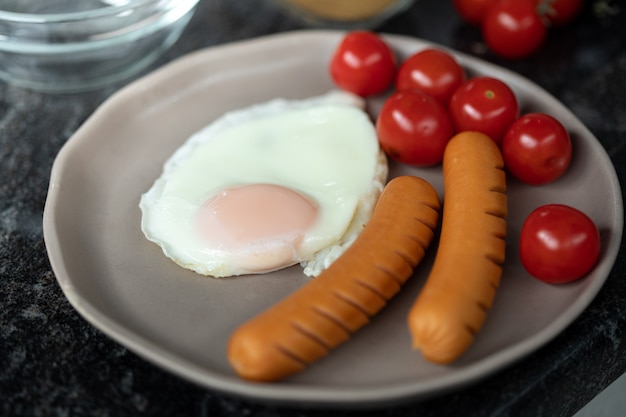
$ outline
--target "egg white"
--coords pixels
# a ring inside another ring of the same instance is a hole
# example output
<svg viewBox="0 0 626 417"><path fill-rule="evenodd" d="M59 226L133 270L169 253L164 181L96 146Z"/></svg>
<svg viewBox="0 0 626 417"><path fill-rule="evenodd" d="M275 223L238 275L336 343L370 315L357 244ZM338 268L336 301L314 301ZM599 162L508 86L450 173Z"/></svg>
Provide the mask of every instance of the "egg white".
<svg viewBox="0 0 626 417"><path fill-rule="evenodd" d="M387 159L378 145L374 126L364 110L364 100L345 92L332 92L325 95L303 100L277 99L228 113L193 135L166 161L162 174L141 198L142 230L147 239L159 245L165 255L181 266L204 275L218 277L271 271L287 265L259 270L249 266L246 253L234 253L215 247L208 248L194 225L194 217L199 207L222 190L249 184L276 184L299 192L318 205L318 219L306 233L291 264L300 263L306 275L315 276L329 266L356 238L369 218L388 175Z"/></svg>

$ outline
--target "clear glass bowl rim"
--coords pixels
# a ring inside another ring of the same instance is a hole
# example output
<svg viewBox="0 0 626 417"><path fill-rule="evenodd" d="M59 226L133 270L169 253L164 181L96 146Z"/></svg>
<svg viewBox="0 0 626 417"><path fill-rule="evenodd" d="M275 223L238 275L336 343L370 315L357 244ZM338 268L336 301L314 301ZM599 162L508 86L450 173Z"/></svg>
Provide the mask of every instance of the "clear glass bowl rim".
<svg viewBox="0 0 626 417"><path fill-rule="evenodd" d="M23 23L34 24L39 23L43 24L54 23L61 23L82 22L93 19L102 18L139 7L163 1L164 0L132 0L127 3L122 5L111 5L95 9L75 12L57 13L46 13L36 14L13 12L4 11L0 10L0 22L21 24Z"/></svg>

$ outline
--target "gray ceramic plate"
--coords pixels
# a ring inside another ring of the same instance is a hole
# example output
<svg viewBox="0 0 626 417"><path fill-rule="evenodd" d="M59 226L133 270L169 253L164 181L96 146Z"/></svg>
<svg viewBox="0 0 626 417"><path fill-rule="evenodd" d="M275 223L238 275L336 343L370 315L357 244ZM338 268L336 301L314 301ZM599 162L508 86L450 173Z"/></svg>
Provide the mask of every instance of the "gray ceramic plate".
<svg viewBox="0 0 626 417"><path fill-rule="evenodd" d="M521 358L553 339L585 309L605 281L617 256L623 228L622 197L615 171L601 145L573 114L539 87L516 74L466 56L456 55L471 74L490 74L507 82L516 91L524 110L546 111L560 119L572 134L575 152L571 168L565 176L551 185L533 188L509 181L510 206L508 251L502 284L492 311L474 346L453 366L430 365L412 350L404 319L427 274L434 249L400 294L367 326L346 343L301 374L279 383L261 384L244 382L234 375L226 361L226 340L236 326L307 282L299 266L261 276L248 276L216 280L183 270L164 257L157 246L145 240L140 230L139 199L159 174L166 158L192 133L229 110L277 97L302 98L326 92L334 87L327 74L327 62L342 33L305 30L202 50L168 65L121 90L104 103L64 146L54 164L44 216L44 233L51 264L64 293L76 310L97 328L145 358L174 373L212 389L269 401L361 406L417 398L463 387ZM566 203L589 213L602 232L602 259L588 277L571 285L549 286L527 276L517 257L517 237L524 218L533 208L546 203ZM441 192L441 168L418 169L392 164L391 175L409 173L425 177ZM404 57L428 45L419 39L389 36L387 41ZM380 107L380 100L370 102L372 114Z"/></svg>

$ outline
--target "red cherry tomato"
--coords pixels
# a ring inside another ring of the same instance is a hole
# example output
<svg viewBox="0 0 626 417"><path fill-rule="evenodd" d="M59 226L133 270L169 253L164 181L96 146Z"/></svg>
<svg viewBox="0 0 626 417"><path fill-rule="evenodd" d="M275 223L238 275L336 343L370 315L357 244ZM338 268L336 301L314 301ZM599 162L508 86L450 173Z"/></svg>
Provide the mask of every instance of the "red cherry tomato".
<svg viewBox="0 0 626 417"><path fill-rule="evenodd" d="M386 100L377 119L376 127L381 147L389 156L398 161L408 164L419 166L425 166L434 165L441 162L446 145L453 134L453 127L445 107L429 95L418 90L408 90L395 93Z"/></svg>
<svg viewBox="0 0 626 417"><path fill-rule="evenodd" d="M392 85L395 75L396 65L394 55L390 47L375 33L367 31L354 31L347 34L336 49L330 61L330 75L336 85L345 90L364 97L381 93Z"/></svg>
<svg viewBox="0 0 626 417"><path fill-rule="evenodd" d="M526 219L522 227L520 237L520 258L523 265L530 274L541 281L556 284L571 282L586 275L596 264L600 253L600 237L598 229L594 223L585 213L569 206L557 204L548 204L535 209Z"/></svg>
<svg viewBox="0 0 626 417"><path fill-rule="evenodd" d="M531 113L521 117L512 124L504 137L502 144L502 151L505 164L509 172L521 181L533 185L540 185L556 180L566 171L571 161L572 147L569 134L562 124L556 119L546 114L538 113Z"/></svg>
<svg viewBox="0 0 626 417"><path fill-rule="evenodd" d="M466 78L465 71L452 55L441 50L429 48L414 54L405 60L400 66L396 78L396 89L399 91L410 89L420 89L446 106L451 96L458 86L464 82Z"/></svg>
<svg viewBox="0 0 626 417"><path fill-rule="evenodd" d="M508 85L498 79L484 76L469 79L456 90L450 100L449 108L452 121L457 131L478 131L490 136L499 146L505 133L510 126L519 116L519 105L515 95Z"/></svg>
<svg viewBox="0 0 626 417"><path fill-rule="evenodd" d="M554 26L562 26L572 21L579 13L583 5L583 0L535 0L537 6L537 10L540 15L547 19L550 24Z"/></svg>
<svg viewBox="0 0 626 417"><path fill-rule="evenodd" d="M499 0L453 0L453 4L458 14L467 22L474 25L480 25L489 7Z"/></svg>
<svg viewBox="0 0 626 417"><path fill-rule="evenodd" d="M544 42L547 32L546 28L535 8L535 0L499 0L488 9L482 24L482 36L488 47L495 53L502 57L512 59L519 59L526 58L537 50Z"/></svg>

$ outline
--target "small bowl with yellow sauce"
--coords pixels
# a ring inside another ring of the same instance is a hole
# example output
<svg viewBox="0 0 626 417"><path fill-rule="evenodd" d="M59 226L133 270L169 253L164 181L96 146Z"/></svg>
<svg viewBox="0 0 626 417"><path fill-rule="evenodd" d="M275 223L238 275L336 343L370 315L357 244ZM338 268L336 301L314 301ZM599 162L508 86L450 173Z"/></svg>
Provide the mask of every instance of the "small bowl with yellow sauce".
<svg viewBox="0 0 626 417"><path fill-rule="evenodd" d="M406 10L413 4L415 0L286 0L274 0L278 5L286 10L292 15L305 24L312 27L346 29L372 29L382 24L385 20Z"/></svg>

